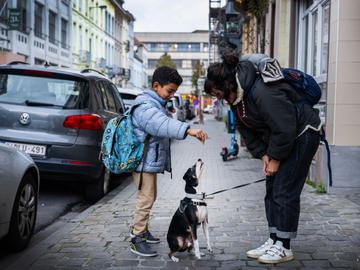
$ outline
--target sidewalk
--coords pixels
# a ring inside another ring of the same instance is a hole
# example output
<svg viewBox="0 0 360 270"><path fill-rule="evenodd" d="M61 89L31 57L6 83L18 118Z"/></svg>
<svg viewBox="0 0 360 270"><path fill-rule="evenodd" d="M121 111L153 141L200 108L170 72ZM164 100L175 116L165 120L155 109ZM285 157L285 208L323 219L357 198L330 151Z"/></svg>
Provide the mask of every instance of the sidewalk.
<svg viewBox="0 0 360 270"><path fill-rule="evenodd" d="M205 255L200 261L186 252L178 254L181 262L175 263L167 258L168 249L166 235L171 218L178 206L179 201L184 197L184 182L181 178L187 169L200 157L205 162L204 173L206 192L211 192L262 178L260 161L249 158L248 153L241 153L241 159L223 163L219 154L222 146L228 146L230 139L224 128L224 124L208 118L204 126L210 137L204 146L191 138L184 141L174 142L172 146L173 178L167 173L158 177L158 199L153 208L151 222L151 229L154 234L161 237L162 242L154 247L160 255L154 258L140 258L129 252L129 227L132 222L132 211L134 207L136 188L131 184L120 191L116 190L91 207L44 240L20 254L16 262L6 269L11 270L76 269L97 270L106 269L110 270L121 269L283 269L360 269L360 194L353 193L349 198L340 194L322 195L316 194L312 188L306 186L302 196L302 209L298 237L292 244L296 259L288 263L272 266L259 264L256 260L248 259L244 252L265 241L268 236L263 199L265 193L264 182L217 195L214 199L208 201L210 236L214 253L208 254L202 230L199 228L200 246Z"/></svg>

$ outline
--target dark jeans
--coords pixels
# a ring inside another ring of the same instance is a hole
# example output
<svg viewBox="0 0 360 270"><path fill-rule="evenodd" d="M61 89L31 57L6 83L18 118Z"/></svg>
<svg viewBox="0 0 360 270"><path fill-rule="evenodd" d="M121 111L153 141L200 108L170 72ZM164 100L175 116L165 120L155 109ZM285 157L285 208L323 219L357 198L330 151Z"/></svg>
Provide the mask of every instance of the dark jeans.
<svg viewBox="0 0 360 270"><path fill-rule="evenodd" d="M300 212L300 197L311 163L312 159L318 148L320 140L320 133L309 129L296 140L292 151L289 157L281 162L278 172L274 176L266 178L266 186L265 207L270 233L276 233L277 237L284 238L295 238L297 233L298 224Z"/></svg>

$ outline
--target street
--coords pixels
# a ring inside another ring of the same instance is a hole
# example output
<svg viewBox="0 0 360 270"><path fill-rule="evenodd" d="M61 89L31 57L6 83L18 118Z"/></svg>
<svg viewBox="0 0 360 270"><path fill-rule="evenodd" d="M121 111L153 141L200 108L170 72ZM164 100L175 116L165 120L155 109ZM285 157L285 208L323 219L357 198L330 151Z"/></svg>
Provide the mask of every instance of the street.
<svg viewBox="0 0 360 270"><path fill-rule="evenodd" d="M314 189L306 185L302 195L302 209L298 237L292 244L295 255L294 261L274 266L263 265L245 255L246 250L256 246L268 237L263 201L265 189L262 182L217 195L208 202L210 237L214 251L213 255L207 252L203 232L199 229L199 241L201 250L206 255L199 260L186 252L178 254L180 262L175 264L166 256L169 251L166 241L166 234L171 218L178 206L179 200L184 197L184 183L182 177L188 167L194 163L197 158L202 158L205 163L204 178L206 182L204 191L208 193L241 184L247 183L262 178L260 160L251 159L248 154L242 150L238 159L223 163L219 154L222 146L228 144L229 137L224 128L224 123L216 121L210 116L206 119L204 127L210 137L204 146L193 139L182 141L174 141L172 146L173 170L173 180L167 173L158 177L158 199L153 208L150 227L151 231L161 238L161 244L153 246L160 254L154 258L144 258L136 256L129 251L129 233L134 206L136 189L129 179L97 203L78 215L74 215L71 219L64 220L61 226L47 237L36 243L32 243L30 247L17 255L17 259L5 265L0 261L0 269L12 270L23 269L133 269L141 268L146 269L282 269L346 269L359 269L360 240L359 189L354 189L349 199L349 194L317 194Z"/></svg>
<svg viewBox="0 0 360 270"><path fill-rule="evenodd" d="M41 183L37 218L33 238L30 243L29 248L35 245L39 242L53 233L66 223L66 220L70 220L92 205L85 200L82 186L78 183L68 183L53 181L53 179L43 179L45 180ZM17 255L7 252L5 245L0 250L0 269L10 264L17 259ZM121 178L116 178L111 184L111 189L116 189L120 184L127 185L129 177L125 175Z"/></svg>

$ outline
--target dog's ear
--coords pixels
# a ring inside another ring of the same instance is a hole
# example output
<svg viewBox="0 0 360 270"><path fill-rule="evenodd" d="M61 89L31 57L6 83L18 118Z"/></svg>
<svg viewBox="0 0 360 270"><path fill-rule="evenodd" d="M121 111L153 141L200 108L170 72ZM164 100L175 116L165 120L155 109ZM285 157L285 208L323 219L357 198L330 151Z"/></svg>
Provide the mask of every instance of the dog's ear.
<svg viewBox="0 0 360 270"><path fill-rule="evenodd" d="M183 177L183 180L187 181L190 177L191 179L192 171L190 167L186 172Z"/></svg>

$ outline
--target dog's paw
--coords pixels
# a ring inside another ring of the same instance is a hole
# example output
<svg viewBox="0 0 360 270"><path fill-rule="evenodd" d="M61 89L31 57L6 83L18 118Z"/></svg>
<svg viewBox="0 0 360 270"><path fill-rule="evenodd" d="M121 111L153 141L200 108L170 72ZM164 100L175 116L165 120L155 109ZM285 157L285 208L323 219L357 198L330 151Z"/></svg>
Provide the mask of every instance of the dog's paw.
<svg viewBox="0 0 360 270"><path fill-rule="evenodd" d="M179 262L179 258L175 257L176 256L172 256L170 257L173 262Z"/></svg>
<svg viewBox="0 0 360 270"><path fill-rule="evenodd" d="M206 254L202 252L198 252L200 253L195 253L195 257L199 259L202 257L206 256Z"/></svg>

